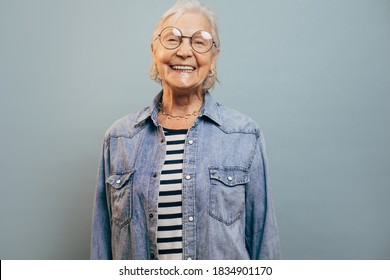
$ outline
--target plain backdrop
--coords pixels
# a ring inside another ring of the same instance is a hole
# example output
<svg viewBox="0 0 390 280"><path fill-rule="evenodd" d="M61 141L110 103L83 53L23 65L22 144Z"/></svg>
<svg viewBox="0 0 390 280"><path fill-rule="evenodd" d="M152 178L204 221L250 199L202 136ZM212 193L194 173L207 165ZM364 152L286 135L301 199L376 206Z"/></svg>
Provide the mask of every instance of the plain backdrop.
<svg viewBox="0 0 390 280"><path fill-rule="evenodd" d="M265 134L272 186L284 259L390 259L390 0L253 0L230 1L204 0L219 14L221 49L218 66L221 83L212 93L215 99L250 116L259 123ZM150 41L152 32L159 18L176 1L82 0L0 0L0 173L0 259L89 259L91 217L97 165L104 132L116 119L149 105L161 88L146 76L151 62Z"/></svg>

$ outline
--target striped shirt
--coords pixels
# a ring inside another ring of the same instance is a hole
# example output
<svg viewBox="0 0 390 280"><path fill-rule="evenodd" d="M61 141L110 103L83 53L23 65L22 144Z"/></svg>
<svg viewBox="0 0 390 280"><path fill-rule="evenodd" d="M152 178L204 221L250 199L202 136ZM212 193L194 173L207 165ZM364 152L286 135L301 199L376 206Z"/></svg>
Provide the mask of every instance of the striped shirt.
<svg viewBox="0 0 390 280"><path fill-rule="evenodd" d="M157 241L157 246L159 255L159 259L166 260L181 260L183 248L182 241L182 178L184 146L187 130L173 130L164 128L164 131L167 145L165 161L161 171L161 175L158 204L158 218Z"/></svg>

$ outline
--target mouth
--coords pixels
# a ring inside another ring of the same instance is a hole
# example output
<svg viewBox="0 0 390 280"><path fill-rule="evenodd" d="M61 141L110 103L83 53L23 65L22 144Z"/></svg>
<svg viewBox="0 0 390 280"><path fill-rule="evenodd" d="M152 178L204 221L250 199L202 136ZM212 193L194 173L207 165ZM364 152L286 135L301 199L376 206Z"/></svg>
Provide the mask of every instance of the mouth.
<svg viewBox="0 0 390 280"><path fill-rule="evenodd" d="M171 65L170 68L175 71L186 73L190 73L196 70L196 68L192 66L186 65Z"/></svg>

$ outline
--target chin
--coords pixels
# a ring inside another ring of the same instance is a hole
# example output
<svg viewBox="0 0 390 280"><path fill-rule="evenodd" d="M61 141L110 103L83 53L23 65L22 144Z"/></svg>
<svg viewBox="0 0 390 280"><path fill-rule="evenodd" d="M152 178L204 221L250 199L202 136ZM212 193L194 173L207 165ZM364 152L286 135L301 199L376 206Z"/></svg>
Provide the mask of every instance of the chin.
<svg viewBox="0 0 390 280"><path fill-rule="evenodd" d="M179 91L197 91L202 89L203 87L203 82L186 80L180 80L176 79L172 81L167 81L165 84L174 91L178 90Z"/></svg>
<svg viewBox="0 0 390 280"><path fill-rule="evenodd" d="M185 91L192 92L196 92L200 90L202 90L202 86L191 84L192 85L186 84L175 84L177 85L173 85L169 87L174 91L187 92Z"/></svg>
<svg viewBox="0 0 390 280"><path fill-rule="evenodd" d="M201 87L202 89L202 83L196 83L188 81L189 82L180 82L176 81L172 82L167 81L165 84L165 86L169 88L173 91L198 91Z"/></svg>

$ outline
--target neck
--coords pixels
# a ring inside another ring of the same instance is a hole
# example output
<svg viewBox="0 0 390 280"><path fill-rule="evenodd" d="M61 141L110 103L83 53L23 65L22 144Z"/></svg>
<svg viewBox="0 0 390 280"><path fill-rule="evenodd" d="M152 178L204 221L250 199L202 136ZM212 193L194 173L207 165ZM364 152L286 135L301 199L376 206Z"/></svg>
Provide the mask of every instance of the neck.
<svg viewBox="0 0 390 280"><path fill-rule="evenodd" d="M197 111L202 107L204 95L203 90L196 91L191 93L175 92L171 90L167 90L163 90L162 104L162 108L164 112L171 115L182 116L193 113L195 111Z"/></svg>
<svg viewBox="0 0 390 280"><path fill-rule="evenodd" d="M196 92L190 93L185 93L175 92L168 90L163 89L163 94L162 100L159 112L159 121L161 125L167 128L176 129L187 129L191 127L195 121L203 104L204 95L203 91Z"/></svg>

